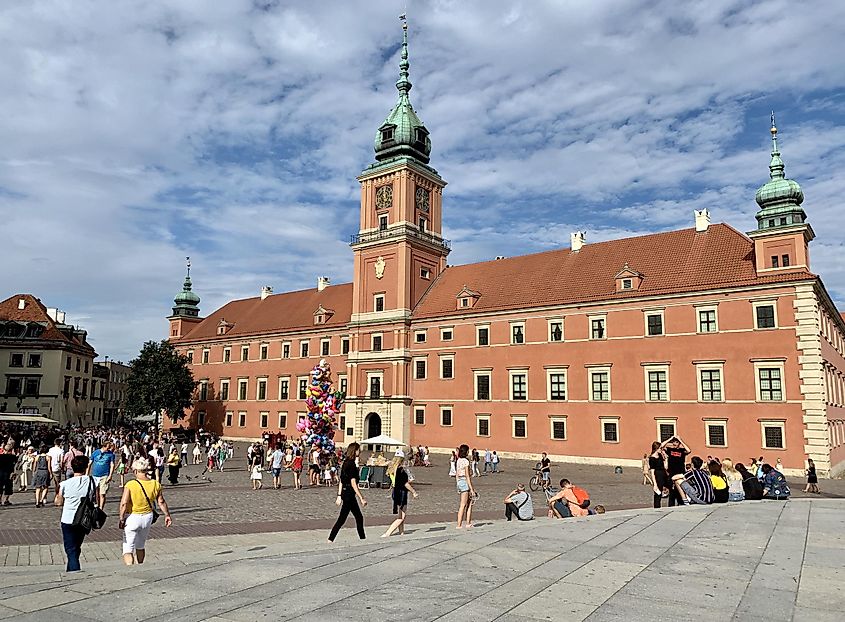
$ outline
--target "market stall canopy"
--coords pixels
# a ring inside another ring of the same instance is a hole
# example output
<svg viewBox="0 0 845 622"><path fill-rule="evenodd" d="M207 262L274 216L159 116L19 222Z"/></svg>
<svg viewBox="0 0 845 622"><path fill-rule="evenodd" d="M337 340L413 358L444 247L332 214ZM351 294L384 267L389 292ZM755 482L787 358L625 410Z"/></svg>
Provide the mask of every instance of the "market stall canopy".
<svg viewBox="0 0 845 622"><path fill-rule="evenodd" d="M381 435L359 441L361 445L374 445L397 446L403 446L406 444L404 442L384 435Z"/></svg>
<svg viewBox="0 0 845 622"><path fill-rule="evenodd" d="M0 413L0 422L36 423L55 425L59 424L58 421L39 414Z"/></svg>

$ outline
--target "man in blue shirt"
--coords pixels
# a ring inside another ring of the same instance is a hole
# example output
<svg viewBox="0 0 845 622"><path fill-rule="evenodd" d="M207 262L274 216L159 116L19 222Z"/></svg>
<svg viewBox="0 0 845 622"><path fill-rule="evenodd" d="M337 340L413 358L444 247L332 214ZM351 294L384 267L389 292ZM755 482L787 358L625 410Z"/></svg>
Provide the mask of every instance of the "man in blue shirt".
<svg viewBox="0 0 845 622"><path fill-rule="evenodd" d="M116 463L116 458L114 452L114 446L109 440L105 440L102 444L101 448L94 451L91 456L91 461L88 468L88 474L93 477L98 487L100 493L99 497L100 509L104 508L106 497L112 478Z"/></svg>
<svg viewBox="0 0 845 622"><path fill-rule="evenodd" d="M764 475L762 484L763 486L763 498L767 499L786 500L790 497L790 490L784 476L777 470L768 464L763 464L761 468Z"/></svg>

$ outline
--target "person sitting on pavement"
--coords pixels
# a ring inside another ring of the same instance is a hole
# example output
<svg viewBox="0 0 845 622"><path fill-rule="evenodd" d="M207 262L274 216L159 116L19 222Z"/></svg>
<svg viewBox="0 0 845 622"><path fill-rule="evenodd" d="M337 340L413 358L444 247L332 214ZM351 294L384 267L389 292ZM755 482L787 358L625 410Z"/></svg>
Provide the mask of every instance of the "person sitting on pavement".
<svg viewBox="0 0 845 622"><path fill-rule="evenodd" d="M589 496L584 489L573 485L568 479L560 479L560 491L548 499L549 506L557 518L563 518L588 516Z"/></svg>
<svg viewBox="0 0 845 622"><path fill-rule="evenodd" d="M736 468L742 478L742 484L745 500L758 500L762 499L763 491L762 485L754 473L750 472L742 463L737 463Z"/></svg>
<svg viewBox="0 0 845 622"><path fill-rule="evenodd" d="M681 487L686 495L690 504L709 504L713 503L715 495L709 471L702 470L703 460L698 456L694 456L691 460L691 468L684 474L684 478L681 482Z"/></svg>
<svg viewBox="0 0 845 622"><path fill-rule="evenodd" d="M785 478L781 472L771 466L767 463L762 465L762 471L764 475L762 484L763 488L763 499L788 500L790 495L790 490Z"/></svg>
<svg viewBox="0 0 845 622"><path fill-rule="evenodd" d="M511 521L514 514L519 521L525 521L532 520L534 516L533 502L529 493L525 491L524 484L519 483L516 488L507 495L504 500L505 508L505 516L507 521Z"/></svg>

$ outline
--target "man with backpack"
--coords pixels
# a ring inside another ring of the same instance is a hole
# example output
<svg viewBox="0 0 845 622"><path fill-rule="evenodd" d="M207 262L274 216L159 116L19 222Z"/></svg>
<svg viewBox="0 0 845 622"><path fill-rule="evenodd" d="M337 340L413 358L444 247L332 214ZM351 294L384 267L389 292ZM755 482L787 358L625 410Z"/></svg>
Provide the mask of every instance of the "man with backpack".
<svg viewBox="0 0 845 622"><path fill-rule="evenodd" d="M587 516L589 513L588 508L590 504L590 497L586 490L580 487L574 485L567 479L560 479L560 491L549 498L549 505L556 517L561 518Z"/></svg>

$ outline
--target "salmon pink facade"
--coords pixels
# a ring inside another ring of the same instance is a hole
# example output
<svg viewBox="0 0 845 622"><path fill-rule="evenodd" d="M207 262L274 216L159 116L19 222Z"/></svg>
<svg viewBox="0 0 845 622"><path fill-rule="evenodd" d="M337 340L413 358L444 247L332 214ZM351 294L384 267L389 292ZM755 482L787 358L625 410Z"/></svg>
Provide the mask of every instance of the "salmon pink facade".
<svg viewBox="0 0 845 622"><path fill-rule="evenodd" d="M463 442L507 456L533 457L544 451L559 460L636 465L653 442L679 434L696 453L744 460L761 455L795 473L812 457L821 473L845 470L845 322L810 266L808 247L814 236L802 207L803 195L798 184L785 178L773 121L770 179L757 193L757 229L745 235L725 224L711 224L708 211L695 212L694 228L591 244L580 231L573 234L571 248L462 266L447 266L450 243L442 238L444 181L430 165L430 135L409 102L407 35L403 44L397 104L376 133L375 162L361 173L361 227L351 242L354 277L351 284L331 285L321 276L315 289L275 295L266 287L258 297L233 301L202 319L189 279L172 308L170 338L190 359L199 387L189 423L233 438L254 439L269 431L295 436L296 421L305 414L304 390L310 368L325 357L347 399L336 440L341 443L384 434L444 452Z"/></svg>

